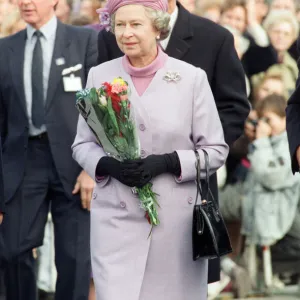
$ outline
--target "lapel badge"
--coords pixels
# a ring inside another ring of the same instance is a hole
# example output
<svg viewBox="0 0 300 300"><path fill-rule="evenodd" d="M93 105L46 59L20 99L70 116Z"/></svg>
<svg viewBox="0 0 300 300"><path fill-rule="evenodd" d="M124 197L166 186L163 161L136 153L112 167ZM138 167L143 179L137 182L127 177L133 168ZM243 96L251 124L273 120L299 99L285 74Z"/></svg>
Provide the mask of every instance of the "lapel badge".
<svg viewBox="0 0 300 300"><path fill-rule="evenodd" d="M56 61L55 60L57 66L60 66L65 64L65 60L62 56L61 58L57 58Z"/></svg>
<svg viewBox="0 0 300 300"><path fill-rule="evenodd" d="M181 78L180 74L177 72L172 72L168 71L163 78L165 81L170 82L178 82Z"/></svg>

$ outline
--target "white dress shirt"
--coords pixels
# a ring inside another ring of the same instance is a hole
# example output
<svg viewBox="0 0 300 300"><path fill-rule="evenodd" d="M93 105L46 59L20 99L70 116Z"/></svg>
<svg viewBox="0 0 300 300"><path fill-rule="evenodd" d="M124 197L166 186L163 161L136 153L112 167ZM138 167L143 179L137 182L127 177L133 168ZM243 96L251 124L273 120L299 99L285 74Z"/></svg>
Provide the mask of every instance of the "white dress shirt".
<svg viewBox="0 0 300 300"><path fill-rule="evenodd" d="M33 53L37 38L34 34L36 29L29 25L27 25L27 38L25 46L24 61L24 70L23 74L24 78L24 88L27 110L29 121L29 135L34 136L42 133L46 131L46 126L44 125L38 129L33 126L32 121L32 81L31 77L32 63ZM40 32L44 35L41 38L41 43L43 54L43 75L44 97L44 101L46 101L47 91L48 89L49 77L52 59L55 42L56 33L57 25L57 18L54 16L49 22L40 28Z"/></svg>
<svg viewBox="0 0 300 300"><path fill-rule="evenodd" d="M167 38L161 41L160 43L163 49L166 50L167 47L174 27L177 20L178 14L178 8L176 4L175 9L171 15L170 16L170 22L169 24L170 28L170 32Z"/></svg>

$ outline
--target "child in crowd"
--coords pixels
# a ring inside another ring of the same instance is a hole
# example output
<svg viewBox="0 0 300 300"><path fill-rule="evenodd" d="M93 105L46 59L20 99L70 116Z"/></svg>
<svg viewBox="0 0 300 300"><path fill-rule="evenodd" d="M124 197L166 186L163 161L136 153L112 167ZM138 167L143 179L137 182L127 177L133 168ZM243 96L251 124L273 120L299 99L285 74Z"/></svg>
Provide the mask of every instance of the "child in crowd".
<svg viewBox="0 0 300 300"><path fill-rule="evenodd" d="M255 135L254 141L250 144L248 156L250 167L244 186L244 195L242 203L242 232L246 237L248 242L257 245L269 246L274 244L288 232L293 222L296 213L299 196L300 181L298 176L293 176L291 169L291 165L286 128L286 119L285 115L286 101L284 97L276 95L271 95L256 104L256 109L257 117Z"/></svg>

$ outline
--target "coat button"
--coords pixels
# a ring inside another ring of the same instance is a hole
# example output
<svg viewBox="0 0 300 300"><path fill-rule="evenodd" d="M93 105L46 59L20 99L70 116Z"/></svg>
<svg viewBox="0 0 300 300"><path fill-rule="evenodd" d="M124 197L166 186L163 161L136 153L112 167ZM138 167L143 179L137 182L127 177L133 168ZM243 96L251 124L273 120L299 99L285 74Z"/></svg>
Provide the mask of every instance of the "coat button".
<svg viewBox="0 0 300 300"><path fill-rule="evenodd" d="M145 131L146 128L144 124L140 124L139 127L139 128L141 131Z"/></svg>
<svg viewBox="0 0 300 300"><path fill-rule="evenodd" d="M124 208L126 207L126 203L122 201L121 200L120 205L123 209Z"/></svg>
<svg viewBox="0 0 300 300"><path fill-rule="evenodd" d="M96 199L97 198L97 194L95 193L93 193L93 199Z"/></svg>
<svg viewBox="0 0 300 300"><path fill-rule="evenodd" d="M146 151L145 150L141 150L141 156L142 158L146 157Z"/></svg>
<svg viewBox="0 0 300 300"><path fill-rule="evenodd" d="M191 197L188 198L188 203L191 204L193 203L193 198Z"/></svg>

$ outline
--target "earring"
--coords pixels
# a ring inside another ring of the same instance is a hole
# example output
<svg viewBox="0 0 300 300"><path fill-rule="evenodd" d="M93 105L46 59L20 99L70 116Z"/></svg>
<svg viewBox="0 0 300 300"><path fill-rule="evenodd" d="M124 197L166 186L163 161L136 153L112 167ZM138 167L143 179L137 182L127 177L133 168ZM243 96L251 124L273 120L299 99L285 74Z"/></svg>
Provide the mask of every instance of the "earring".
<svg viewBox="0 0 300 300"><path fill-rule="evenodd" d="M159 34L156 38L158 41L160 39L160 35Z"/></svg>

